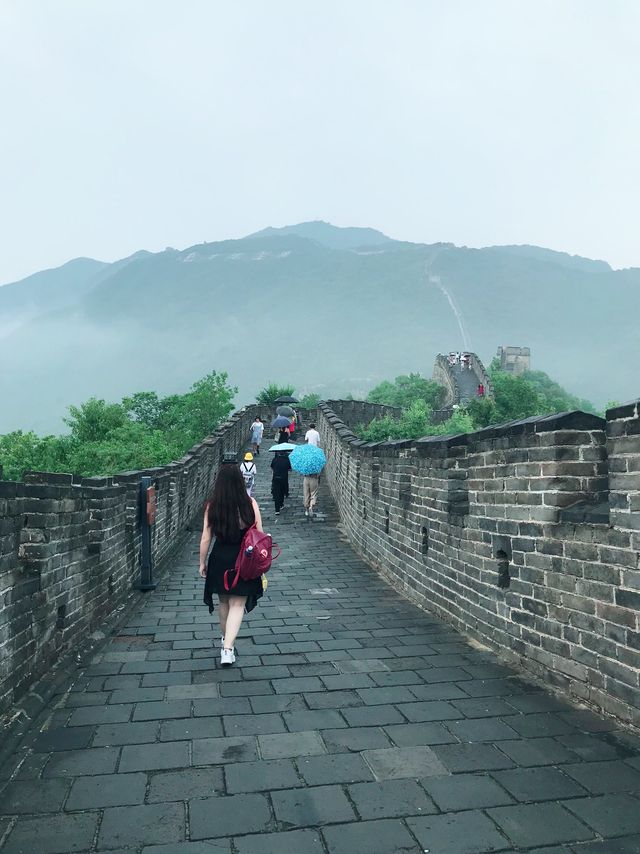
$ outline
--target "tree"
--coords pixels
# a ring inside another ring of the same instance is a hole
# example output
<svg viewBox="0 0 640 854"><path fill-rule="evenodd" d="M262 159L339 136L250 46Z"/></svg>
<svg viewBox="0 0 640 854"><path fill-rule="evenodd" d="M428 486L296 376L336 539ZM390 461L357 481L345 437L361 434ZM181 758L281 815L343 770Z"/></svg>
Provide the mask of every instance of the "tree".
<svg viewBox="0 0 640 854"><path fill-rule="evenodd" d="M522 379L529 383L537 392L541 400L541 408L544 413L551 413L574 410L580 410L596 414L596 410L591 402L573 395L568 392L543 371L527 371L521 375Z"/></svg>
<svg viewBox="0 0 640 854"><path fill-rule="evenodd" d="M190 391L172 403L165 415L170 430L178 430L189 443L189 447L214 431L221 422L229 415L233 408L233 400L238 388L228 386L228 376L226 372L218 374L214 371L192 385Z"/></svg>
<svg viewBox="0 0 640 854"><path fill-rule="evenodd" d="M425 402L430 409L438 409L442 406L446 393L445 389L437 383L422 377L418 372L407 375L401 375L395 378L394 382L384 381L372 389L366 398L370 402L403 408L408 408L416 401L421 400Z"/></svg>
<svg viewBox="0 0 640 854"><path fill-rule="evenodd" d="M122 405L113 403L107 403L101 399L91 398L77 407L73 405L69 406L69 417L62 419L70 428L72 438L79 442L89 442L102 440L113 430L124 425L128 419L126 411Z"/></svg>
<svg viewBox="0 0 640 854"><path fill-rule="evenodd" d="M276 401L279 397L286 396L293 396L294 392L294 385L279 385L273 382L271 382L259 392L256 398L256 402L261 405L267 407L272 408L276 406Z"/></svg>
<svg viewBox="0 0 640 854"><path fill-rule="evenodd" d="M181 455L187 449L171 442L170 437L157 430L150 430L141 423L130 421L124 426L116 428L107 437L100 441L75 444L70 459L72 470L84 476L108 475L117 472L154 467L167 464Z"/></svg>
<svg viewBox="0 0 640 854"><path fill-rule="evenodd" d="M319 394L315 393L309 393L302 397L299 403L300 408L305 409L311 409L317 407L321 399Z"/></svg>
<svg viewBox="0 0 640 854"><path fill-rule="evenodd" d="M388 415L356 428L356 432L359 437L368 441L383 441L389 439L415 439L432 435L452 435L469 432L474 429L474 424L472 419L464 409L456 410L449 420L437 425L432 424L430 419L431 411L424 400L415 400L398 418Z"/></svg>
<svg viewBox="0 0 640 854"><path fill-rule="evenodd" d="M147 392L138 392L128 397L123 398L122 405L128 415L135 421L140 422L153 429L158 428L161 424L163 412L162 402L156 392L149 391Z"/></svg>
<svg viewBox="0 0 640 854"><path fill-rule="evenodd" d="M237 389L228 385L228 374L214 371L193 384L187 393L159 398L156 392L139 392L124 398L120 404L92 398L78 406L69 406L69 416L64 420L70 429L70 435L39 437L35 434L18 431L0 437L0 465L4 466L4 478L19 479L25 470L68 471L87 476L112 474L119 471L153 467L165 464L183 455L188 449L214 431L231 411Z"/></svg>
<svg viewBox="0 0 640 854"><path fill-rule="evenodd" d="M7 480L20 480L24 472L29 470L46 471L72 471L69 459L70 443L68 437L60 437L50 436L40 437L32 432L14 431L14 432L0 436L0 464L3 478Z"/></svg>

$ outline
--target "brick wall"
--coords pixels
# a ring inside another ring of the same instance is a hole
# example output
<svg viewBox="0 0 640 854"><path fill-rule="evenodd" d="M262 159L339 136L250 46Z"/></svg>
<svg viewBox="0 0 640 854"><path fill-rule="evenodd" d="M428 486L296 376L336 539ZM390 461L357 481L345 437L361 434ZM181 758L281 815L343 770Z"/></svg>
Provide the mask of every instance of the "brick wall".
<svg viewBox="0 0 640 854"><path fill-rule="evenodd" d="M158 514L152 533L152 551L155 564L159 567L175 548L190 524L199 525L204 499L211 488L224 452L243 448L258 407L248 407L235 414L211 436L178 461L160 468L123 474L108 478L75 478L71 475L33 472L26 474L23 483L0 481L0 715L14 704L64 651L87 639L103 619L128 599L139 578L141 534L138 495L140 477L149 474L157 488Z"/></svg>
<svg viewBox="0 0 640 854"><path fill-rule="evenodd" d="M504 658L581 700L636 725L640 725L640 573L637 560L640 547L640 415L637 402L608 411L606 420L581 412L529 419L467 435L368 444L357 439L342 418L342 403L319 406L319 427L328 456L327 476L340 510L343 528L358 552L404 594L476 639L496 649Z"/></svg>

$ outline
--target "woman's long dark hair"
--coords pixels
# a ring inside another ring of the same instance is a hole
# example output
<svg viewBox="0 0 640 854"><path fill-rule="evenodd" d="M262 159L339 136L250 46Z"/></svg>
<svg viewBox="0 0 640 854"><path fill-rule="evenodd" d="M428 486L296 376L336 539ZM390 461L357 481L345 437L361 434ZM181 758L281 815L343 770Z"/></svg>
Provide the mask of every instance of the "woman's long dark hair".
<svg viewBox="0 0 640 854"><path fill-rule="evenodd" d="M252 502L247 493L245 483L238 466L230 464L223 464L218 474L212 491L207 503L207 516L209 527L215 536L225 540L232 540L238 537L242 529L255 523L255 515Z"/></svg>

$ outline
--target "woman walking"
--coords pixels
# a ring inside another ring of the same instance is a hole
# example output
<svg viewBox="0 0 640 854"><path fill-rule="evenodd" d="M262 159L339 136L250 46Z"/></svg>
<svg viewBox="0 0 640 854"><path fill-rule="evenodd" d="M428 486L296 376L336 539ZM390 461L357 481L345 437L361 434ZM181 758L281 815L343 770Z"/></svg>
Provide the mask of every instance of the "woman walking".
<svg viewBox="0 0 640 854"><path fill-rule="evenodd" d="M217 594L219 602L219 615L221 631L221 666L231 666L236 660L235 643L242 621L245 609L251 610L263 593L261 578L246 581L240 579L232 591L226 591L224 583L225 572L234 568L246 530L254 524L259 532L263 530L260 511L256 501L248 496L243 478L237 465L223 464L216 479L213 490L205 507L203 530L200 545L200 560L199 573L205 580L204 601L213 613L213 594ZM213 536L215 541L207 563L207 554Z"/></svg>
<svg viewBox="0 0 640 854"><path fill-rule="evenodd" d="M276 443L279 444L287 443L290 438L290 431L288 427L283 427L285 428L280 428L279 432L276 438Z"/></svg>
<svg viewBox="0 0 640 854"><path fill-rule="evenodd" d="M254 455L259 455L259 449L262 439L264 431L264 425L260 416L256 416L255 420L251 426L251 432L250 443L251 443Z"/></svg>
<svg viewBox="0 0 640 854"><path fill-rule="evenodd" d="M272 495L274 500L275 510L275 515L278 516L284 504L284 498L288 496L289 492L288 474L291 468L288 452L284 451L276 451L274 458L271 463L271 467L273 471L272 482Z"/></svg>

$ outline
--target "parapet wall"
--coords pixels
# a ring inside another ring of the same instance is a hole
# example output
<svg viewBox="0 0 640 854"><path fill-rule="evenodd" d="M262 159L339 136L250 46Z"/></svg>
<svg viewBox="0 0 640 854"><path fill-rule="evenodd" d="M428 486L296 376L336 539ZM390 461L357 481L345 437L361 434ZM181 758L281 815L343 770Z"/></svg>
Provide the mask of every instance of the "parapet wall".
<svg viewBox="0 0 640 854"><path fill-rule="evenodd" d="M18 701L39 676L66 650L86 640L103 619L129 598L140 573L141 528L138 495L140 477L150 475L157 489L158 513L152 531L152 556L157 566L176 548L190 524L199 524L204 501L212 485L225 451L243 448L248 438L250 425L259 409L253 405L234 414L212 435L179 460L161 468L127 473L108 478L76 478L66 474L28 473L23 482L0 481L0 715Z"/></svg>
<svg viewBox="0 0 640 854"><path fill-rule="evenodd" d="M637 402L608 411L606 420L580 412L530 419L461 436L375 443L359 441L342 417L342 402L320 405L318 425L328 457L327 477L338 505L345 533L361 556L411 599L497 651L507 660L584 702L640 726L640 418Z"/></svg>

